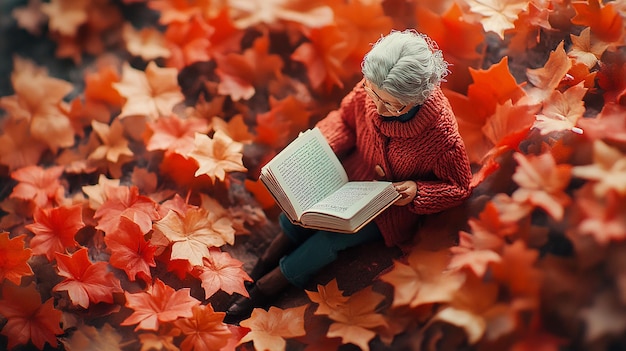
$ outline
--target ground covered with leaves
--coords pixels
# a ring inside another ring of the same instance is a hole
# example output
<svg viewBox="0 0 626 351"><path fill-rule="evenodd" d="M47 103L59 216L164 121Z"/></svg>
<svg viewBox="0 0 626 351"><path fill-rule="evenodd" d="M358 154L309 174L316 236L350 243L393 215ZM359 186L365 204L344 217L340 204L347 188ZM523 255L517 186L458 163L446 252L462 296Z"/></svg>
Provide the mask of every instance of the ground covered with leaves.
<svg viewBox="0 0 626 351"><path fill-rule="evenodd" d="M626 348L626 76L626 1L514 0L411 1L407 0L197 0L11 0L0 3L0 348L15 350L482 350L622 350ZM278 208L257 178L260 167L300 133L330 112L360 78L360 62L372 42L392 29L415 28L435 39L453 71L443 86L454 110L473 165L473 195L464 205L429 217L407 250L370 245L346 251L303 290L291 288L268 310L259 309L238 325L225 324L223 312L232 296L246 293L247 272L275 233Z"/></svg>

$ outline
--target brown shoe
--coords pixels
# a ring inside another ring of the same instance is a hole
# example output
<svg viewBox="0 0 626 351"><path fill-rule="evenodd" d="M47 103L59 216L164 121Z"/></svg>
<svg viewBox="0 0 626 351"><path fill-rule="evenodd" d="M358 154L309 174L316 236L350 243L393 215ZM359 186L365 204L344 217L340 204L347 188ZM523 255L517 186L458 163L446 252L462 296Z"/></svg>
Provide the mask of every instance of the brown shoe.
<svg viewBox="0 0 626 351"><path fill-rule="evenodd" d="M255 281L256 281L278 266L280 259L294 249L296 245L292 240L281 231L273 238L270 244L253 268L249 276Z"/></svg>

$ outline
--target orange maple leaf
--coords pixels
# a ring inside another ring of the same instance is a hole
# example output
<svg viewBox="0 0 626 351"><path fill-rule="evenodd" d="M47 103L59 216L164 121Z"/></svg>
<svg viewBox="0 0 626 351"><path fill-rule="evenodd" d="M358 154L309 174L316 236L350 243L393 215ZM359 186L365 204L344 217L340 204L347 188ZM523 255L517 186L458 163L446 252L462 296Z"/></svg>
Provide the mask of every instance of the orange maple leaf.
<svg viewBox="0 0 626 351"><path fill-rule="evenodd" d="M292 96L289 96L281 100L270 97L270 110L264 113L261 113L256 116L256 124L257 136L256 141L270 146L275 149L280 149L296 137L298 133L308 127L311 114L311 112L307 110L306 105Z"/></svg>
<svg viewBox="0 0 626 351"><path fill-rule="evenodd" d="M193 316L193 307L200 305L201 302L191 296L189 288L183 288L176 290L165 284L157 278L152 286L149 286L147 291L132 294L126 291L124 292L126 299L125 306L133 310L133 313L119 324L125 326L137 324L135 331L142 329L145 330L158 330L160 323L171 322L181 317L185 318L189 318Z"/></svg>
<svg viewBox="0 0 626 351"><path fill-rule="evenodd" d="M313 89L322 89L329 91L335 86L342 88L344 87L343 78L357 71L358 67L346 67L345 63L351 52L351 46L346 44L350 42L346 33L341 31L337 25L329 25L319 28L314 28L307 32L308 42L301 43L292 54L291 59L304 63L307 68L306 72L310 84Z"/></svg>
<svg viewBox="0 0 626 351"><path fill-rule="evenodd" d="M123 185L118 187L105 187L105 191L107 195L107 200L96 211L94 217L99 222L95 229L101 229L105 234L114 232L119 225L120 217L124 216L136 223L144 233L148 233L152 227L152 221L160 218L157 209L157 204L150 198L139 194L139 189L135 186L127 187Z"/></svg>
<svg viewBox="0 0 626 351"><path fill-rule="evenodd" d="M557 88L562 80L568 72L572 66L571 60L567 55L564 49L564 43L562 40L554 51L551 52L548 60L542 68L531 69L527 69L526 73L528 81L534 86L526 90L528 102L528 104L532 104L541 102L545 100L551 95L553 90Z"/></svg>
<svg viewBox="0 0 626 351"><path fill-rule="evenodd" d="M219 290L221 290L231 295L237 293L247 297L249 295L244 284L245 281L253 281L242 268L243 264L240 260L234 258L228 253L215 249L211 249L208 258L204 258L203 262L203 266L196 266L193 273L201 280L201 284L205 291L205 298L208 299Z"/></svg>
<svg viewBox="0 0 626 351"><path fill-rule="evenodd" d="M62 197L64 193L64 189L60 181L60 177L63 172L63 167L56 166L45 169L34 165L21 168L11 173L12 178L19 182L13 189L10 197L33 201L35 205L41 208L46 208L58 202L57 200Z"/></svg>
<svg viewBox="0 0 626 351"><path fill-rule="evenodd" d="M534 266L540 253L536 250L527 248L526 244L521 240L516 240L513 244L504 246L501 261L493 265L492 270L495 281L505 284L513 297L529 298L532 300L538 298L538 294L540 290L541 272Z"/></svg>
<svg viewBox="0 0 626 351"><path fill-rule="evenodd" d="M126 217L120 217L120 221L117 230L107 234L104 239L107 246L111 251L111 255L109 261L112 266L124 270L131 281L135 281L137 276L147 282L151 282L151 276L150 267L155 267L154 254L157 248L150 245L148 241L144 238L144 234L140 229L138 225Z"/></svg>
<svg viewBox="0 0 626 351"><path fill-rule="evenodd" d="M105 174L100 174L98 178L98 183L94 185L86 185L82 187L82 191L88 196L89 206L91 209L96 210L108 199L108 192L104 189L107 187L118 187L120 184L120 179L111 179L107 178Z"/></svg>
<svg viewBox="0 0 626 351"><path fill-rule="evenodd" d="M51 261L54 259L55 253L60 253L65 252L67 248L75 248L78 244L75 239L76 233L86 225L82 220L82 207L79 205L74 205L69 207L63 206L47 209L37 208L34 214L34 223L24 226L35 234L34 238L30 242L30 246L34 254L38 255L43 254Z"/></svg>
<svg viewBox="0 0 626 351"><path fill-rule="evenodd" d="M326 336L330 338L337 337L341 337L343 344L351 343L358 346L365 351L369 351L369 343L377 334L374 328L384 327L387 325L385 318L382 314L375 312L378 305L385 299L385 295L373 291L373 287L370 286L349 296L348 300L344 304L338 305L336 309L331 309L328 317L334 321L330 326Z"/></svg>
<svg viewBox="0 0 626 351"><path fill-rule="evenodd" d="M256 350L285 350L286 344L285 338L292 338L302 336L306 333L304 326L304 315L307 305L290 308L284 310L277 307L271 306L268 311L256 307L252 312L250 318L240 322L240 326L249 328L251 330L241 339L240 344L252 341Z"/></svg>
<svg viewBox="0 0 626 351"><path fill-rule="evenodd" d="M202 266L204 258L210 259L209 247L218 247L227 243L232 245L234 242L234 230L229 219L225 217L219 218L214 214L202 208L191 208L183 214L173 211L169 211L165 217L154 223L154 228L155 232L151 240L163 241L162 237L165 237L167 241L173 243L172 250L171 259L180 259L187 260L194 266Z"/></svg>
<svg viewBox="0 0 626 351"><path fill-rule="evenodd" d="M495 33L502 39L504 39L504 32L508 29L514 28L514 22L522 11L526 9L528 5L528 1L522 0L508 0L504 1L498 0L465 0L469 6L470 12L481 16L480 22L486 32L490 31Z"/></svg>
<svg viewBox="0 0 626 351"><path fill-rule="evenodd" d="M0 164L8 166L9 170L13 170L24 167L37 164L43 153L47 148L46 144L34 138L30 133L30 123L26 120L9 117L5 119L0 128L3 132L0 136Z"/></svg>
<svg viewBox="0 0 626 351"><path fill-rule="evenodd" d="M576 15L570 20L574 24L581 25L590 27L592 33L601 40L608 43L618 42L623 35L624 20L611 2L604 4L598 0L588 0L587 3L583 2L572 2L571 6L576 10Z"/></svg>
<svg viewBox="0 0 626 351"><path fill-rule="evenodd" d="M605 60L604 64L600 67L600 71L598 74L598 84L604 91L605 109L611 102L626 107L626 61L622 56L618 54L618 58L615 60Z"/></svg>
<svg viewBox="0 0 626 351"><path fill-rule="evenodd" d="M8 283L4 283L2 289L2 299L0 299L0 313L7 321L0 333L8 337L8 349L13 349L18 345L30 342L42 351L46 343L56 348L58 344L56 335L64 333L60 327L62 312L54 308L54 298L49 298L45 303L41 304L41 296L37 291L34 282L25 287L21 287Z"/></svg>
<svg viewBox="0 0 626 351"><path fill-rule="evenodd" d="M582 82L577 85L568 89L562 93L558 90L554 90L549 99L543 102L542 112L536 115L536 121L532 126L539 129L541 134L544 135L554 132L565 131L570 131L581 134L584 131L576 126L578 119L584 116L585 108L583 98L587 91Z"/></svg>
<svg viewBox="0 0 626 351"><path fill-rule="evenodd" d="M588 165L574 166L571 173L575 177L590 180L593 184L594 193L599 197L603 197L612 189L622 196L626 195L626 156L617 148L610 146L601 140L595 140L593 143L593 163Z"/></svg>
<svg viewBox="0 0 626 351"><path fill-rule="evenodd" d="M215 5L211 5L212 1L208 0L186 1L188 0L151 0L147 2L148 7L160 13L159 19L159 23L166 25L175 22L186 22L190 20L195 16L213 13Z"/></svg>
<svg viewBox="0 0 626 351"><path fill-rule="evenodd" d="M123 292L119 280L113 273L109 271L107 262L100 262L92 263L88 256L87 248L84 247L70 255L55 253L59 275L67 278L53 287L53 291L67 291L70 299L73 303L87 309L90 303L97 303L102 302L109 303L113 303L113 293Z"/></svg>
<svg viewBox="0 0 626 351"><path fill-rule="evenodd" d="M87 8L90 3L86 0L80 0L76 1L70 0L53 0L49 3L44 3L41 8L43 13L47 15L49 19L48 25L51 30L56 31L63 35L70 36L76 36L79 27L86 22L88 17L87 12Z"/></svg>
<svg viewBox="0 0 626 351"><path fill-rule="evenodd" d="M393 268L381 276L382 280L394 286L394 297L392 307L405 306L416 307L425 304L450 301L453 297L454 293L462 284L465 276L457 272L446 271L450 258L448 250L428 251L417 249L413 249L407 258L407 265L399 261L395 261Z"/></svg>
<svg viewBox="0 0 626 351"><path fill-rule="evenodd" d="M514 191L511 196L514 201L523 203L525 202L544 209L550 216L556 220L561 220L564 213L564 207L570 203L570 199L565 190L569 184L571 176L572 166L568 164L557 165L552 155L547 153L537 156L532 155L526 156L520 153L516 153L512 156L519 163L512 178L521 187Z"/></svg>
<svg viewBox="0 0 626 351"><path fill-rule="evenodd" d="M236 53L229 53L225 55L214 57L218 65L214 72L219 76L220 80L218 87L218 93L222 95L229 95L233 101L250 99L256 93L256 89L266 86L270 81L279 77L282 75L281 70L284 64L281 56L269 53L269 35L263 35L255 40L252 47L245 50L242 54Z"/></svg>
<svg viewBox="0 0 626 351"><path fill-rule="evenodd" d="M124 127L120 120L121 119L115 119L110 125L96 121L92 121L91 125L94 131L98 136L102 143L103 144L99 146L89 155L89 159L99 161L103 161L111 164L124 163L130 160L134 155L132 151L129 147L129 142L125 135Z"/></svg>
<svg viewBox="0 0 626 351"><path fill-rule="evenodd" d="M139 30L135 29L130 23L126 23L123 28L122 33L126 46L126 48L130 54L141 57L143 60L148 61L154 60L160 58L168 58L173 54L167 46L165 38L162 32L158 29L154 27L145 27Z"/></svg>
<svg viewBox="0 0 626 351"><path fill-rule="evenodd" d="M528 9L519 13L517 20L513 21L514 27L505 31L505 35L512 34L509 45L507 45L507 49L512 52L518 52L523 53L532 48L536 47L540 40L542 30L552 30L552 26L550 23L550 15L554 12L553 5L549 3L529 2Z"/></svg>
<svg viewBox="0 0 626 351"><path fill-rule="evenodd" d="M152 60L146 67L145 72L131 67L128 63L125 63L122 69L122 78L118 83L113 83L113 87L124 97L127 99L118 118L132 116L145 116L150 120L154 120L161 116L166 116L172 114L174 106L184 101L184 97L178 84L177 77L179 71L175 68L160 68Z"/></svg>
<svg viewBox="0 0 626 351"><path fill-rule="evenodd" d="M74 134L68 118L63 112L60 107L63 103L62 99L73 90L73 86L68 82L55 78L49 77L45 69L36 66L33 62L15 56L14 61L14 69L11 75L11 81L16 95L0 97L0 108L4 109L15 118L29 120L31 135L36 139L46 143L54 152L59 148L72 146L74 142Z"/></svg>
<svg viewBox="0 0 626 351"><path fill-rule="evenodd" d="M260 0L237 0L227 3L234 22L237 27L243 29L263 23L272 26L278 26L282 23L289 22L294 22L306 27L320 27L332 23L333 19L333 12L325 0L299 0L271 2Z"/></svg>
<svg viewBox="0 0 626 351"><path fill-rule="evenodd" d="M24 276L30 276L34 274L28 262L32 254L32 250L24 247L25 242L24 241L25 235L20 235L13 238L9 238L9 232L0 232L0 257L4 257L0 263L0 283L6 279L19 286L21 283L21 278Z"/></svg>
<svg viewBox="0 0 626 351"><path fill-rule="evenodd" d="M527 105L520 103L513 105L510 100L501 105L496 105L496 109L493 115L488 118L482 128L483 133L491 145L501 148L512 149L518 149L518 145L524 138L530 130L535 120L535 114L540 107L537 105Z"/></svg>
<svg viewBox="0 0 626 351"><path fill-rule="evenodd" d="M142 346L140 350L141 351L161 350L168 351L179 351L180 349L174 344L174 335L167 335L151 333L143 333L138 335L139 340Z"/></svg>
<svg viewBox="0 0 626 351"><path fill-rule="evenodd" d="M594 38L593 43L589 26L581 31L579 36L569 34L572 41L572 46L568 52L568 56L576 61L584 64L589 68L594 67L608 47L610 45Z"/></svg>
<svg viewBox="0 0 626 351"><path fill-rule="evenodd" d="M249 131L249 128L244 119L242 114L237 114L231 118L227 121L222 118L218 117L213 117L211 121L212 126L215 131L221 131L235 141L246 144L250 143L254 139L254 135Z"/></svg>
<svg viewBox="0 0 626 351"><path fill-rule="evenodd" d="M336 278L335 278L325 285L317 285L317 292L307 291L306 292L311 301L318 304L315 314L322 315L330 315L332 311L347 303L349 297L343 295L343 291L339 290Z"/></svg>
<svg viewBox="0 0 626 351"><path fill-rule="evenodd" d="M37 37L41 35L42 28L48 20L45 14L41 10L42 0L29 0L27 6L15 7L11 12L12 17L16 20L19 28L23 28L31 34Z"/></svg>
<svg viewBox="0 0 626 351"><path fill-rule="evenodd" d="M244 172L248 169L243 165L242 144L233 140L221 131L216 131L211 139L206 134L196 133L194 142L195 148L187 155L192 159L196 160L199 166L194 175L197 177L201 175L208 175L213 182L217 179L224 181L227 172Z"/></svg>
<svg viewBox="0 0 626 351"><path fill-rule="evenodd" d="M210 43L209 38L212 33L213 29L201 16L193 16L190 20L183 22L173 22L169 24L165 32L164 37L168 49L171 54L167 57L166 64L169 67L174 67L180 70L196 62L204 62L209 61L210 57L209 52Z"/></svg>
<svg viewBox="0 0 626 351"><path fill-rule="evenodd" d="M192 309L193 316L174 321L174 325L179 329L184 338L180 345L182 351L201 350L221 350L228 344L229 340L233 335L227 325L223 323L225 312L215 312L211 304L206 305L194 306Z"/></svg>
<svg viewBox="0 0 626 351"><path fill-rule="evenodd" d="M581 210L582 217L575 230L582 235L590 235L601 245L607 245L612 241L620 241L626 238L626 214L622 210L626 204L626 197L621 196L616 192L610 189L604 196L600 197L596 196L593 192L593 185L588 183L576 193L576 206Z"/></svg>
<svg viewBox="0 0 626 351"><path fill-rule="evenodd" d="M185 156L191 152L195 146L194 141L195 133L200 133L204 134L208 132L209 128L208 122L204 119L197 118L193 117L182 119L175 115L162 117L155 121L147 124L152 133L146 144L146 149L150 151L161 150L172 152Z"/></svg>
<svg viewBox="0 0 626 351"><path fill-rule="evenodd" d="M116 66L112 62L104 61L97 65L96 71L86 71L84 77L85 84L84 97L87 102L97 103L101 103L116 109L121 107L124 103L124 99L112 85L120 81L120 75Z"/></svg>

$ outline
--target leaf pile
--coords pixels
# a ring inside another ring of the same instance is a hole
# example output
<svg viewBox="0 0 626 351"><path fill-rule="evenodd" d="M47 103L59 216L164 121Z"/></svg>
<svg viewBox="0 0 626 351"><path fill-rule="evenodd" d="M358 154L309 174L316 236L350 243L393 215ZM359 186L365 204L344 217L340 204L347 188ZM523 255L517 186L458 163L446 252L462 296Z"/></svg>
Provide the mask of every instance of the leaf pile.
<svg viewBox="0 0 626 351"><path fill-rule="evenodd" d="M68 63L80 74L69 82L36 58L15 54L11 59L10 92L0 97L0 347L71 350L97 349L118 350L331 350L349 344L361 349L466 350L615 350L626 346L626 43L626 1L587 0L461 0L455 1L333 0L198 0L30 0L16 3L5 16L14 28L31 38L53 43L55 60ZM443 88L453 108L474 169L473 196L464 206L428 217L411 247L370 285L347 296L338 278L307 292L310 305L256 311L239 326L224 324L224 313L215 309L223 295L247 294L244 283L250 280L234 251L242 237L276 220L276 204L257 180L259 168L302 131L327 115L360 78L360 61L372 43L392 29L415 28L435 39L453 69Z"/></svg>

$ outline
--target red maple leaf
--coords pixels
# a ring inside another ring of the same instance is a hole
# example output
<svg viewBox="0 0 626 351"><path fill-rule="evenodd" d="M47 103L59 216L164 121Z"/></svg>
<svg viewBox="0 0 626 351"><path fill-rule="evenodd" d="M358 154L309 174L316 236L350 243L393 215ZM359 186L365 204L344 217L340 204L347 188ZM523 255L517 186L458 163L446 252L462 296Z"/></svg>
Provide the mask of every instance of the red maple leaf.
<svg viewBox="0 0 626 351"><path fill-rule="evenodd" d="M155 267L154 256L157 247L149 245L138 225L126 217L121 216L117 230L107 234L104 239L105 243L111 251L111 256L109 262L113 266L124 270L131 281L135 281L137 276L147 282L151 282L151 276L150 267Z"/></svg>
<svg viewBox="0 0 626 351"><path fill-rule="evenodd" d="M270 97L270 111L258 114L256 130L258 135L256 141L270 146L276 149L280 149L286 145L289 141L296 137L299 132L307 128L309 124L309 120L312 114L307 109L305 104L292 96L288 96L287 98L280 100Z"/></svg>
<svg viewBox="0 0 626 351"><path fill-rule="evenodd" d="M11 173L12 178L19 182L13 189L10 197L33 201L35 205L41 208L47 208L56 202L60 195L62 198L64 190L59 179L63 172L63 166L55 166L46 169L36 165L32 165L17 170Z"/></svg>
<svg viewBox="0 0 626 351"><path fill-rule="evenodd" d="M576 12L576 16L570 20L574 24L590 27L593 34L600 39L608 43L619 41L622 37L624 32L623 28L624 24L624 20L613 4L609 2L605 4L598 0L588 0L587 3L583 2L573 2L571 5Z"/></svg>
<svg viewBox="0 0 626 351"><path fill-rule="evenodd" d="M219 290L224 291L229 294L238 293L244 296L249 296L244 283L246 281L253 281L242 268L243 262L232 257L229 253L221 251L217 249L211 249L208 258L204 258L203 262L203 266L196 266L193 273L201 280L205 293L205 298L208 299Z"/></svg>
<svg viewBox="0 0 626 351"><path fill-rule="evenodd" d="M206 134L209 129L208 122L204 119L189 117L191 118L182 119L175 115L166 117L162 117L154 122L147 124L152 133L149 138L146 144L146 149L150 151L159 150L163 150L169 152L173 152L185 156L195 148L194 140L196 132Z"/></svg>
<svg viewBox="0 0 626 351"><path fill-rule="evenodd" d="M33 138L30 132L30 125L28 121L11 117L5 119L0 128L3 132L0 136L0 164L7 165L10 171L31 165L37 164L43 153L47 148L45 144Z"/></svg>
<svg viewBox="0 0 626 351"><path fill-rule="evenodd" d="M209 37L214 29L200 16L193 16L190 20L183 22L173 22L169 24L164 35L167 45L171 54L167 59L167 67L174 67L180 70L196 62L204 62L210 59L208 49L210 45Z"/></svg>
<svg viewBox="0 0 626 351"><path fill-rule="evenodd" d="M109 303L113 303L113 293L122 292L120 281L108 269L108 264L105 262L100 262L92 263L88 257L88 253L87 248L82 248L70 255L56 253L58 273L66 279L54 286L53 291L67 291L70 299L73 303L87 309L90 303L97 303L102 302Z"/></svg>
<svg viewBox="0 0 626 351"><path fill-rule="evenodd" d="M107 193L107 200L95 212L94 218L98 220L98 224L96 228L108 233L115 231L119 224L121 215L133 221L139 226L143 233L147 233L152 229L152 220L158 220L160 217L157 211L157 204L150 198L139 194L139 189L135 186L127 187L123 185L118 187L105 187L104 191Z"/></svg>
<svg viewBox="0 0 626 351"><path fill-rule="evenodd" d="M223 321L225 314L224 312L215 312L211 304L206 305L196 306L192 308L193 315L188 318L176 320L174 324L185 337L180 345L182 351L217 350L222 350L228 343L230 338L234 336L228 327Z"/></svg>
<svg viewBox="0 0 626 351"><path fill-rule="evenodd" d="M9 238L9 232L2 232L0 235L0 257L3 257L0 261L0 282L2 282L6 279L18 285L22 284L20 279L24 276L30 276L34 274L30 266L27 262L30 258L32 254L31 249L24 247L24 235L17 236L13 238Z"/></svg>
<svg viewBox="0 0 626 351"><path fill-rule="evenodd" d="M8 337L8 349L12 349L21 344L27 344L30 340L38 349L42 350L47 342L53 347L58 347L58 342L56 336L64 332L60 327L62 312L54 308L54 299L50 298L42 304L40 295L35 288L35 284L31 283L26 287L19 287L9 283L4 283L2 290L2 298L0 301L0 313L7 321L0 333Z"/></svg>
<svg viewBox="0 0 626 351"><path fill-rule="evenodd" d="M192 310L194 306L198 306L201 302L190 296L190 288L183 288L176 290L169 286L164 284L161 280L157 278L147 291L132 294L125 291L126 303L126 307L132 309L133 313L122 322L121 325L132 325L137 324L135 330L158 330L160 323L173 321L180 317L187 318L194 316Z"/></svg>
<svg viewBox="0 0 626 351"><path fill-rule="evenodd" d="M37 208L34 214L34 223L24 226L36 235L30 240L30 246L34 254L39 255L44 254L51 262L54 258L55 253L64 253L66 249L76 247L78 244L75 239L76 233L85 226L82 217L82 207L80 205L62 206L49 209L43 209Z"/></svg>

